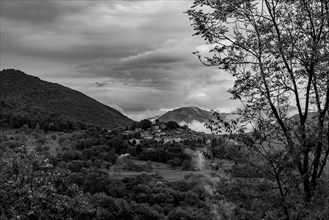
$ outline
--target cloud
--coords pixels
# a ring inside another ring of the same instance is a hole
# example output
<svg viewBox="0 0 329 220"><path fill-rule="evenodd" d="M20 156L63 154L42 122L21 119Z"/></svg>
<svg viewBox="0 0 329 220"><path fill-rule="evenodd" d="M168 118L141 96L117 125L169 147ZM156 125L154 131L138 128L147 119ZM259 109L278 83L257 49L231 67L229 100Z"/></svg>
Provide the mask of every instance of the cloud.
<svg viewBox="0 0 329 220"><path fill-rule="evenodd" d="M207 134L211 134L210 128L209 130L205 125L205 123L200 122L196 120L193 120L193 121L189 123L183 122L180 123L181 127L183 125L187 125L189 129L199 132L203 132Z"/></svg>
<svg viewBox="0 0 329 220"><path fill-rule="evenodd" d="M65 4L65 8L63 2L59 3L55 1L33 0L35 1L1 1L1 17L18 22L28 23L37 25L48 24L55 22L59 18L64 14L78 12L75 10L80 10L82 7L72 7L72 4Z"/></svg>
<svg viewBox="0 0 329 220"><path fill-rule="evenodd" d="M103 87L107 85L109 83L103 82L96 82L92 84L96 87Z"/></svg>
<svg viewBox="0 0 329 220"><path fill-rule="evenodd" d="M184 12L193 4L188 1L63 1L52 0L48 1L28 0L26 1L0 1L1 7L0 20L1 42L1 68L17 68L29 74L37 75L43 79L59 83L80 91L106 104L114 106L127 114L137 118L148 117L162 113L165 108L174 108L186 106L198 106L205 109L232 108L237 104L227 99L231 96L225 91L233 84L232 77L222 71L215 68L204 67L191 52L199 50L206 53L210 47L197 37L192 37L193 31L187 16Z"/></svg>

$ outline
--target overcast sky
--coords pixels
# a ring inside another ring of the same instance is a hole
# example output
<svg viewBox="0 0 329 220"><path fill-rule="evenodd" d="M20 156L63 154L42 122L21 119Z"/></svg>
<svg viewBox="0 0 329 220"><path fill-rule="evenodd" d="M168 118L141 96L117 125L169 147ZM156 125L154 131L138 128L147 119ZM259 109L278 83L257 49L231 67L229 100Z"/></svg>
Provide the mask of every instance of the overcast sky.
<svg viewBox="0 0 329 220"><path fill-rule="evenodd" d="M202 39L197 36L192 37L193 31L187 16L184 12L192 5L192 1L169 0L165 1L93 1L21 0L1 0L0 26L1 34L1 54L0 69L14 68L47 81L56 82L82 92L103 103L116 108L133 119L138 120L147 117L158 115L175 108L186 106L197 106L204 109L219 109L223 111L229 111L235 109L237 103L229 100L230 95L225 91L233 85L233 80L227 73L211 67L204 67L192 53L197 50L206 51L208 47Z"/></svg>

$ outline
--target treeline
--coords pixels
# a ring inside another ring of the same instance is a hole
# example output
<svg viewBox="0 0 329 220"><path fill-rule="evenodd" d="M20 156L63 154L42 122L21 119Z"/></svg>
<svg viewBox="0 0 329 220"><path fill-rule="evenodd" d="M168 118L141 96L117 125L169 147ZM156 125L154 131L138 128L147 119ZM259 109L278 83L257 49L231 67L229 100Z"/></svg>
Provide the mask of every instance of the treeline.
<svg viewBox="0 0 329 220"><path fill-rule="evenodd" d="M100 130L100 127L70 118L58 113L48 111L48 110L32 106L20 106L16 104L3 101L0 101L0 129L6 130L7 129L17 129L22 127L26 125L30 128L34 128L39 124L40 128L46 132L51 131L56 131L67 132L75 130L84 130L90 127L96 127Z"/></svg>
<svg viewBox="0 0 329 220"><path fill-rule="evenodd" d="M74 133L67 137L61 136L56 139L60 145L56 156L45 152L40 155L35 152L28 152L24 146L24 134L17 134L13 140L9 139L4 135L0 135L0 147L1 151L0 158L0 186L1 206L0 215L9 219L13 218L28 219L111 219L168 219L172 220L185 219L212 219L211 208L206 200L206 193L203 186L194 181L186 180L167 182L161 176L144 174L133 178L116 179L109 175L109 167L117 165L119 155L131 151L133 146L129 145L127 140L118 133L101 131L91 129ZM178 145L168 145L163 148L179 157L180 153ZM141 154L148 145L143 145Z"/></svg>
<svg viewBox="0 0 329 220"><path fill-rule="evenodd" d="M144 119L139 122L135 122L130 126L130 130L135 130L136 128L140 128L144 130L148 130L147 129L152 127L152 123L151 121L147 119ZM166 125L165 126L165 130L171 130L179 128L187 128L187 126L180 126L177 122L173 121L169 121L168 122L160 122ZM159 119L154 122L157 124L159 124L160 123Z"/></svg>
<svg viewBox="0 0 329 220"><path fill-rule="evenodd" d="M23 219L166 219L174 220L187 219L195 220L220 218L225 219L285 219L284 209L280 208L281 201L274 182L259 173L254 173L254 169L243 162L248 155L245 149L233 142L223 139L213 140L208 151L216 157L223 153L223 159L235 158L236 165L232 166L232 172L224 174L220 171L214 171L205 176L196 173L185 176L184 180L170 182L157 175L146 175L153 167L150 158L155 157L161 158L160 152L174 155L166 158L169 166L184 166L184 161L189 161L183 149L188 147L188 142L181 144L176 143L168 144L162 144L154 142L142 142L139 146L129 144L127 139L117 131L111 132L91 128L84 131L58 135L56 139L59 145L55 155L51 155L47 150L32 152L27 152L24 146L26 135L18 133L10 136L0 135L0 199L0 216L4 219L18 218ZM298 205L303 201L301 196L290 198L285 202L289 207L292 219L327 219L328 213L328 179L324 181L314 200L306 208ZM123 178L120 174L120 169L145 170L146 174L131 178ZM144 166L134 164L130 159L125 160L122 154L136 152L136 158L146 157L146 162ZM36 144L44 144L41 139ZM202 139L199 143L195 143L194 147L202 143ZM118 168L117 172L112 168Z"/></svg>
<svg viewBox="0 0 329 220"><path fill-rule="evenodd" d="M79 170L93 166L100 168L102 167L108 168L115 164L120 155L129 154L129 156L139 160L148 161L167 163L172 167L181 166L185 162L185 168L189 167L186 163L190 164L191 159L191 155L190 155L184 151L188 146L178 143L168 143L164 144L153 141L142 141L137 145L131 142L124 136L117 132L112 132L110 133L106 131L101 132L94 129L88 129L90 130L73 135L66 143L62 145L57 154L57 161L61 161L61 166L65 166L72 170Z"/></svg>

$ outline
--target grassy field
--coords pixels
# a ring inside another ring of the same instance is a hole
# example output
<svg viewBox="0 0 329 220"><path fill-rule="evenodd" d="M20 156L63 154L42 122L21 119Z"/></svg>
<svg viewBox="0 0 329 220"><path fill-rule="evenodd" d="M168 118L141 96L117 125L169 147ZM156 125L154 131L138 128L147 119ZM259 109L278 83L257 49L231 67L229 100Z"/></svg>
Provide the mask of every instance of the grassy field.
<svg viewBox="0 0 329 220"><path fill-rule="evenodd" d="M195 175L199 175L210 176L214 174L212 173L217 173L215 174L221 176L225 176L227 175L224 170L226 168L232 167L231 166L231 162L227 161L223 161L223 166L221 167L224 169L219 169L218 171L212 171L209 166L210 162L206 160L205 164L204 169L200 170L182 170L182 168L178 167L174 169L170 167L166 164L165 163L153 162L152 163L153 170L150 172L141 171L143 172L129 171L127 171L121 170L120 173L116 173L112 167L109 172L110 176L114 177L115 178L134 177L143 173L149 174L150 175L154 174L158 174L165 178L166 180L171 181L181 180L185 178L185 176L192 174ZM133 159L130 159L137 165L143 165L147 162Z"/></svg>

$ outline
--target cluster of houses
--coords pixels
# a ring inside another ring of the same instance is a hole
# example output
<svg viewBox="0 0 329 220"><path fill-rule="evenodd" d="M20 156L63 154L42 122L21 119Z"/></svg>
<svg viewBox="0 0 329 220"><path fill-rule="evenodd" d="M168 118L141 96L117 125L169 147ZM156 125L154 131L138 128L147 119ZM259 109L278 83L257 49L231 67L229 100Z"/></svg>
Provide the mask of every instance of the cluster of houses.
<svg viewBox="0 0 329 220"><path fill-rule="evenodd" d="M139 144L141 140L152 140L163 143L171 143L175 142L178 143L183 141L184 140L189 139L187 140L202 138L209 138L208 135L202 132L196 132L189 129L178 128L173 130L166 130L166 125L164 122L160 122L156 121L157 122L153 123L151 127L145 130L141 128L136 128L133 130L126 130L121 133L125 136L135 136L135 138L130 139L129 142L133 142L134 141L137 145ZM140 137L136 138L136 133L140 133Z"/></svg>

